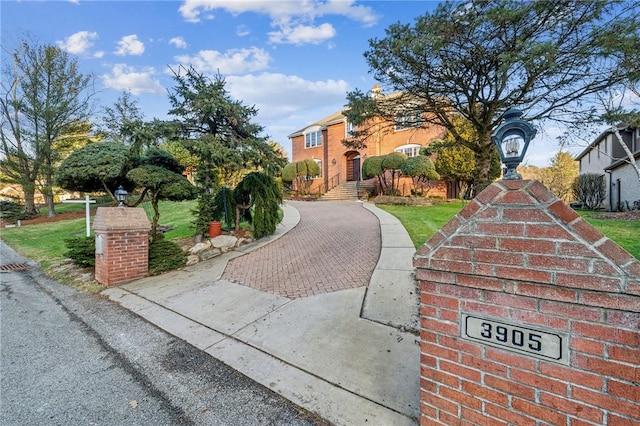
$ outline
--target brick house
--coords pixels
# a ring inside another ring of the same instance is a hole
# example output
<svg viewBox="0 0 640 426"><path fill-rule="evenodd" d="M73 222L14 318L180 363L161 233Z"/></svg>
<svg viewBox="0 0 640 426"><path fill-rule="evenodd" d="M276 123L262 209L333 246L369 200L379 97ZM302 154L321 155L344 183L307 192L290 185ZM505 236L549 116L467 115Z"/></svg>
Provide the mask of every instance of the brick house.
<svg viewBox="0 0 640 426"><path fill-rule="evenodd" d="M342 113L343 109L312 123L289 135L292 147L292 162L308 159L312 159L320 165L321 175L312 177L311 191L323 194L337 186L360 181L362 163L367 157L385 155L398 150L412 157L418 155L420 148L426 146L434 140L444 137L445 129L434 125L427 125L412 117L412 120L406 120L407 116L395 116L395 122L378 118L376 125L380 130L368 138L366 148L356 150L345 147L342 142L348 138L353 127ZM447 196L446 183L442 181L428 195ZM411 188L410 178L403 178L399 188L404 195L410 194ZM376 84L371 92L375 94L380 87Z"/></svg>
<svg viewBox="0 0 640 426"><path fill-rule="evenodd" d="M579 162L579 174L591 173L600 174L604 177L607 190L607 195L603 206L609 211L616 211L625 210L633 206L634 202L640 200L640 184L633 166L629 163L627 155L621 146L612 129L607 129L596 138L588 147L574 158ZM640 162L640 128L634 127L624 127L620 126L619 131L625 143L634 155L635 161Z"/></svg>

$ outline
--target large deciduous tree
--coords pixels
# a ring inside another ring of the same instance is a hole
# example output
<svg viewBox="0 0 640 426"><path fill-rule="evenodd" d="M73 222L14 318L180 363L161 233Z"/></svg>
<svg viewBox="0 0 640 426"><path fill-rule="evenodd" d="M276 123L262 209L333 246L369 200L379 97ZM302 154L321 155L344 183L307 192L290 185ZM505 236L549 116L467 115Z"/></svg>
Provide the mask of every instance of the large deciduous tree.
<svg viewBox="0 0 640 426"><path fill-rule="evenodd" d="M55 215L53 193L53 176L56 164L61 160L55 142L87 120L91 111L92 77L80 73L76 60L57 47L23 41L18 49L9 54L11 60L5 61L2 73L2 93L0 97L1 118L0 149L3 156L0 166L5 174L15 183L22 185L25 196L25 212L31 214L36 212L34 197L38 184L45 197L50 217Z"/></svg>
<svg viewBox="0 0 640 426"><path fill-rule="evenodd" d="M512 106L522 109L529 120L554 120L565 123L591 119L596 110L590 101L595 94L638 78L640 71L638 58L639 34L639 7L636 2L550 0L546 1L511 0L491 1L447 2L439 4L434 12L417 18L413 25L398 23L388 27L385 38L369 40L370 48L364 55L372 73L385 89L400 92L394 96L378 96L377 100L358 90L349 93L347 117L353 124L364 125L374 117L392 118L402 111L420 111L422 123L442 125L454 134L456 142L474 152L477 170L473 185L480 191L490 180L490 166L495 150L491 140L492 131L501 123L503 113ZM458 133L451 117L461 116L472 124L474 130L472 139ZM364 144L371 133L361 125L359 138Z"/></svg>
<svg viewBox="0 0 640 426"><path fill-rule="evenodd" d="M566 202L573 201L573 190L572 186L579 173L579 166L570 153L561 151L554 155L550 161L549 166L541 169L541 182L546 186L559 198Z"/></svg>

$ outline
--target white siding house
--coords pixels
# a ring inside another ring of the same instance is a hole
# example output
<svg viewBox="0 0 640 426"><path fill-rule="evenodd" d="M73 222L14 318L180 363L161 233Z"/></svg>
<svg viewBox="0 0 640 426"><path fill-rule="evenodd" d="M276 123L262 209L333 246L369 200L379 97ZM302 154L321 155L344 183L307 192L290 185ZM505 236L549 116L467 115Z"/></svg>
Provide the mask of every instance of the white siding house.
<svg viewBox="0 0 640 426"><path fill-rule="evenodd" d="M610 211L617 211L626 210L633 207L635 201L640 201L640 184L637 174L612 130L608 129L597 137L590 145L575 158L579 163L579 174L595 173L604 176L607 190L607 196L603 207ZM625 143L634 154L635 161L640 162L640 128L620 128L619 129Z"/></svg>

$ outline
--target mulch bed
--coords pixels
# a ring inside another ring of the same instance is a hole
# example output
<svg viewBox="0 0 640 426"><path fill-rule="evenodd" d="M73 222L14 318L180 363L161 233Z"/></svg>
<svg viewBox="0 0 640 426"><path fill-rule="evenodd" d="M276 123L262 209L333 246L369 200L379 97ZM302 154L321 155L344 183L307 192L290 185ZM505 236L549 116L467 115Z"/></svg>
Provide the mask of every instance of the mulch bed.
<svg viewBox="0 0 640 426"><path fill-rule="evenodd" d="M607 219L630 220L640 220L640 211L629 211L625 212L610 212L598 214L593 216L593 218L602 219Z"/></svg>
<svg viewBox="0 0 640 426"><path fill-rule="evenodd" d="M50 218L45 214L39 215L34 218L21 220L21 226L33 225L53 222L76 219L85 218L86 214L85 210L80 210L82 211L78 211L59 213L55 215L57 216ZM5 227L6 225L15 224L15 222L7 222L0 218L0 227ZM91 216L95 215L96 209L91 209Z"/></svg>

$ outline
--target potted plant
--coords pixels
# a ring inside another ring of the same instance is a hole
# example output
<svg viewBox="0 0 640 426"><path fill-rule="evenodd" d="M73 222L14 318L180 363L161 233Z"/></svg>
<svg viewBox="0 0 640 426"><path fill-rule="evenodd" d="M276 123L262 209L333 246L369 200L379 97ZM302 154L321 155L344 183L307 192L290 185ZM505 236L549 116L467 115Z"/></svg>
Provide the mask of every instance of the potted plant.
<svg viewBox="0 0 640 426"><path fill-rule="evenodd" d="M213 198L211 213L211 219L209 225L209 236L212 237L220 235L223 223L225 226L225 230L229 230L235 219L235 212L234 191L225 185L218 190Z"/></svg>

